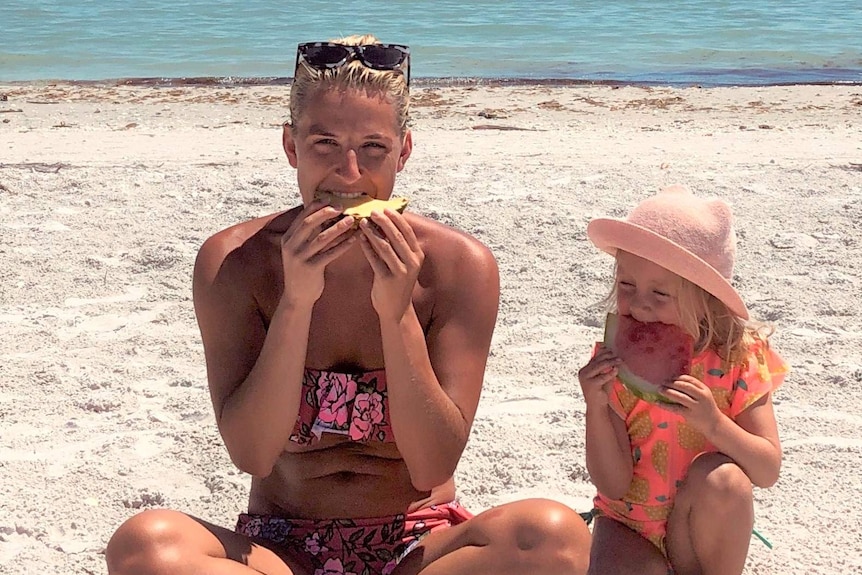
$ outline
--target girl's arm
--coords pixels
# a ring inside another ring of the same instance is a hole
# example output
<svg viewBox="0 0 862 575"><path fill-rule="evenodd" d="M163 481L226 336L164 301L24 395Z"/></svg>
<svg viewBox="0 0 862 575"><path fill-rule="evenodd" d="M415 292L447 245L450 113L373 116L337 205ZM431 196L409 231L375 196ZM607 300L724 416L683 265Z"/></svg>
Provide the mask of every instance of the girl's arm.
<svg viewBox="0 0 862 575"><path fill-rule="evenodd" d="M759 487L769 487L777 481L781 463L781 450L771 398L771 394L767 393L738 415L735 420L720 411L709 388L701 380L685 374L664 389L664 395L678 403L660 405L664 409L680 414L721 452L734 460L746 473L752 482Z"/></svg>
<svg viewBox="0 0 862 575"><path fill-rule="evenodd" d="M763 488L772 486L778 478L782 460L782 452L770 393L766 394L737 416L735 421L726 416L719 418L713 428L705 436L720 451L730 457L746 472L753 484Z"/></svg>
<svg viewBox="0 0 862 575"><path fill-rule="evenodd" d="M593 483L601 494L612 499L621 499L627 492L630 486L633 474L633 464L629 436L624 422L611 408L608 404L592 406L588 404L586 412L586 456L587 468Z"/></svg>
<svg viewBox="0 0 862 575"><path fill-rule="evenodd" d="M633 472L630 439L623 419L613 411L610 405L610 394L621 362L608 347L599 344L589 362L579 370L578 377L586 405L586 454L587 466L592 482L603 495L613 499L621 499L627 492L631 483Z"/></svg>

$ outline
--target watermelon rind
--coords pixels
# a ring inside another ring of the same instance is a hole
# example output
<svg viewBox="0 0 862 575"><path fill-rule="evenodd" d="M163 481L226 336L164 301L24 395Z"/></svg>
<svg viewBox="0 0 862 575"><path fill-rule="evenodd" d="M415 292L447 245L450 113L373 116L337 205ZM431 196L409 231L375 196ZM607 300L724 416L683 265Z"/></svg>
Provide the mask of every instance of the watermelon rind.
<svg viewBox="0 0 862 575"><path fill-rule="evenodd" d="M632 373L623 365L619 368L618 378L623 385L634 395L643 400L652 403L676 404L676 402L670 399L659 392L658 387Z"/></svg>
<svg viewBox="0 0 862 575"><path fill-rule="evenodd" d="M635 396L647 402L654 403L676 404L676 402L663 395L660 391L660 387L640 377L633 373L623 364L619 366L617 378ZM619 325L619 319L617 314L613 313L608 313L606 319L604 335L604 345L616 353L614 343Z"/></svg>

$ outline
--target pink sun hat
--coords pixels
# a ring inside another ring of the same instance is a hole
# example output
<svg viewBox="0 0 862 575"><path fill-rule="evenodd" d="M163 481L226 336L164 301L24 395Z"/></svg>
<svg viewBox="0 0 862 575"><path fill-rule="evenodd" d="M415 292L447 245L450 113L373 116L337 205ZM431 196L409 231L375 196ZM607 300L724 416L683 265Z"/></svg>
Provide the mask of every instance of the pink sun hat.
<svg viewBox="0 0 862 575"><path fill-rule="evenodd" d="M675 185L664 189L654 196L643 201L633 209L626 219L598 218L591 221L587 228L588 237L600 249L614 256L619 249L652 262L692 282L722 301L735 314L744 320L749 318L747 307L738 293L731 284L734 264L736 237L732 222L732 211L728 204L716 198L698 198L685 186Z"/></svg>

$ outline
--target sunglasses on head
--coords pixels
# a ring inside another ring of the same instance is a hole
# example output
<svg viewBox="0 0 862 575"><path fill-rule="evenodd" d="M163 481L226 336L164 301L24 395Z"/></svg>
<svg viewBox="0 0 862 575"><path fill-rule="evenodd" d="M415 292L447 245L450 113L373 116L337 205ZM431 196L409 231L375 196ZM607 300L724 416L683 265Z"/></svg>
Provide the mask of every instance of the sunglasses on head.
<svg viewBox="0 0 862 575"><path fill-rule="evenodd" d="M312 42L299 44L297 49L296 68L302 63L312 70L323 71L341 67L353 60L358 60L366 67L377 70L401 70L409 86L410 74L410 49L407 45L389 44L346 45L330 42Z"/></svg>

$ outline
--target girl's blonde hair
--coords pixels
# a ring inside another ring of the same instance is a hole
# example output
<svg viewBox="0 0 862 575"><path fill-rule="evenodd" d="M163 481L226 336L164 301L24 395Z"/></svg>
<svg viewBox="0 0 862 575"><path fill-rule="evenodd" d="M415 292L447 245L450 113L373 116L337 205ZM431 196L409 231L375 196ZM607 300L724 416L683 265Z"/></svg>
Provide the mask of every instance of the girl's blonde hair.
<svg viewBox="0 0 862 575"><path fill-rule="evenodd" d="M299 120L309 99L315 97L320 90L333 89L344 91L352 89L364 91L368 95L377 95L386 98L395 105L399 132L403 137L407 130L410 100L407 79L401 71L393 70L377 70L366 67L359 60L353 60L343 66L320 71L312 69L304 65L299 65L296 70L290 93L290 119L287 123L293 130ZM329 41L336 43L355 46L381 43L374 35L353 35Z"/></svg>
<svg viewBox="0 0 862 575"><path fill-rule="evenodd" d="M713 350L723 360L732 364L742 364L751 346L760 340L768 346L768 338L773 334L773 328L765 323L743 319L736 315L720 300L697 285L683 278L679 278L680 283L677 301L682 327L695 338L695 354L708 349Z"/></svg>
<svg viewBox="0 0 862 575"><path fill-rule="evenodd" d="M745 320L736 315L720 300L694 283L676 275L679 282L677 299L681 328L694 337L694 354L697 355L706 350L712 350L725 362L738 365L743 363L749 350L754 343L760 341L768 346L768 339L774 331L770 325L755 321ZM609 311L616 311L617 291L617 284L615 280L611 292L602 302ZM617 278L617 263L614 267L614 277Z"/></svg>

